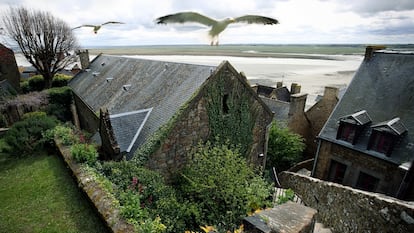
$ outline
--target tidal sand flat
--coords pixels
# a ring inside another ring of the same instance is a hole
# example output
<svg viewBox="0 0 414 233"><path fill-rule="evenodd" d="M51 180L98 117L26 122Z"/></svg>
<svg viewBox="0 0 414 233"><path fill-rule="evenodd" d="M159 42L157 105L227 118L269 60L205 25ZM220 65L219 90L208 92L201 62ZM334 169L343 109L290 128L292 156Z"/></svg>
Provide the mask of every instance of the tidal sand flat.
<svg viewBox="0 0 414 233"><path fill-rule="evenodd" d="M293 83L298 83L301 87L302 93L308 93L307 103L307 107L313 105L317 96L323 94L325 86L335 86L344 88L348 85L363 59L363 54L365 49L365 45L226 45L216 46L190 45L156 45L152 46L116 46L96 47L88 48L91 59L101 53L122 56L126 56L144 59L149 59L166 61L218 66L222 62L226 60L230 62L239 72L244 72L251 84L259 84L271 86L276 86L276 83L281 81L285 86L289 87ZM15 54L18 64L30 65L21 54Z"/></svg>

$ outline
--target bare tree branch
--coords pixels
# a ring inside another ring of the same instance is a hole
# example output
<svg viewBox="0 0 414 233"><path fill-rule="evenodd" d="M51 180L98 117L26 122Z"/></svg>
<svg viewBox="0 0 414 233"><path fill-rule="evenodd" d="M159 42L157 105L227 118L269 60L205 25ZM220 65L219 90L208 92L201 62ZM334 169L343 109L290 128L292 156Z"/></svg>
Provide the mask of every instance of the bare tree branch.
<svg viewBox="0 0 414 233"><path fill-rule="evenodd" d="M8 12L2 18L4 26L4 30L12 39L16 41L23 54L27 59L38 71L44 78L47 88L51 87L53 76L73 61L75 55L74 51L78 49L76 39L70 27L62 20L55 17L48 12L30 10L24 7L20 7L16 8L10 7Z"/></svg>

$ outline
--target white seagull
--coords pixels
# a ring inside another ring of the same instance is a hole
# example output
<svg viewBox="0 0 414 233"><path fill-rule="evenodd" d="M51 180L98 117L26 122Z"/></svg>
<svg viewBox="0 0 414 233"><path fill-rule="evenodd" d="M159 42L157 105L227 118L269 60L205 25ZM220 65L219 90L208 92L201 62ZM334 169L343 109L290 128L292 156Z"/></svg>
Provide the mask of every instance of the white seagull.
<svg viewBox="0 0 414 233"><path fill-rule="evenodd" d="M72 29L72 30L77 29L83 27L93 27L93 31L96 35L98 31L102 26L109 24L124 24L123 22L109 21L102 24L98 25L93 25L87 24L83 25L73 28Z"/></svg>
<svg viewBox="0 0 414 233"><path fill-rule="evenodd" d="M211 45L218 45L218 37L221 32L225 30L228 25L232 23L236 23L261 24L268 25L279 24L278 20L268 17L257 15L246 15L235 18L227 18L220 21L216 20L195 12L181 12L177 13L163 16L156 19L156 24L178 23L182 23L193 22L202 24L211 27L209 34L211 38Z"/></svg>

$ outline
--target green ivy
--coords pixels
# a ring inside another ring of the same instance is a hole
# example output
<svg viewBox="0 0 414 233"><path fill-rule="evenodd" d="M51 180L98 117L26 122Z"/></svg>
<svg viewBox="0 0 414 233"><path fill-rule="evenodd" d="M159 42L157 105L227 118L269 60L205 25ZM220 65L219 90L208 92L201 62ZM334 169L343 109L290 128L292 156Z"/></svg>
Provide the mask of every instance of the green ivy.
<svg viewBox="0 0 414 233"><path fill-rule="evenodd" d="M215 82L211 82L206 92L207 96L207 111L209 119L209 123L211 132L209 140L214 141L214 139L218 137L224 140L229 140L232 144L240 146L240 151L242 155L247 155L251 147L253 140L253 132L254 123L257 117L256 109L253 106L253 102L243 86L238 83L234 83L235 87L233 87L231 92L226 93L226 79L229 79L228 75L223 72L218 74L217 80Z"/></svg>

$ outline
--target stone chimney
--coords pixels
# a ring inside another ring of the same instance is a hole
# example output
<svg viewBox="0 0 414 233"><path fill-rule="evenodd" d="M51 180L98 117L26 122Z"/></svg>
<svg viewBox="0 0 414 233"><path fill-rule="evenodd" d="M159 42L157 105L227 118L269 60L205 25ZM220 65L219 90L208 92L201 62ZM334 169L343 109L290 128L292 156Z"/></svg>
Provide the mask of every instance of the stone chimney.
<svg viewBox="0 0 414 233"><path fill-rule="evenodd" d="M298 93L300 94L295 94L291 95L290 100L289 117L293 116L299 113L303 113L304 111L307 98L307 94L302 94Z"/></svg>
<svg viewBox="0 0 414 233"><path fill-rule="evenodd" d="M324 94L323 99L330 100L334 100L338 98L338 95L339 91L338 87L326 86L324 90Z"/></svg>
<svg viewBox="0 0 414 233"><path fill-rule="evenodd" d="M276 88L281 88L283 86L283 82L280 81L276 83Z"/></svg>
<svg viewBox="0 0 414 233"><path fill-rule="evenodd" d="M296 83L292 83L291 86L291 95L300 93L301 89L301 86Z"/></svg>
<svg viewBox="0 0 414 233"><path fill-rule="evenodd" d="M79 57L81 65L81 69L83 70L87 68L88 67L90 63L89 58L89 54L88 50L80 50L78 51L77 52L77 53Z"/></svg>
<svg viewBox="0 0 414 233"><path fill-rule="evenodd" d="M385 46L379 45L375 45L371 46L368 46L366 47L364 61L368 61L372 58L374 51L378 50L382 50L386 48Z"/></svg>
<svg viewBox="0 0 414 233"><path fill-rule="evenodd" d="M99 130L102 143L102 150L105 156L105 159L119 160L121 157L119 144L117 143L110 119L110 117L109 113L107 109L101 108L100 111L100 121Z"/></svg>

